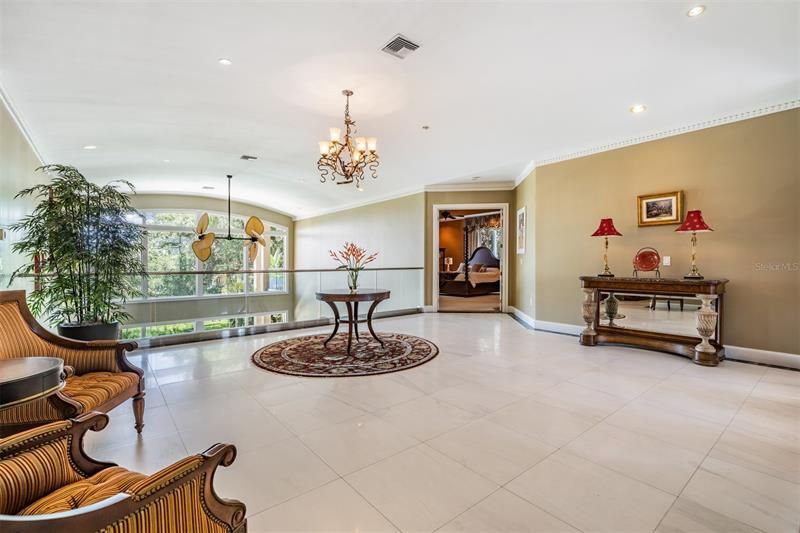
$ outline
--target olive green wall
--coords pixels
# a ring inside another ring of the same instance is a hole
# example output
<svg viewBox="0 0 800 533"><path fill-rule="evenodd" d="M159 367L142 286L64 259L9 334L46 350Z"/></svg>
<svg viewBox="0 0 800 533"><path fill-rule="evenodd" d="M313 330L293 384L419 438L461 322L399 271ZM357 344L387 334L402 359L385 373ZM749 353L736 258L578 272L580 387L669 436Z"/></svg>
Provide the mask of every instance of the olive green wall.
<svg viewBox="0 0 800 533"><path fill-rule="evenodd" d="M439 204L478 204L507 203L509 207L509 218L513 220L515 211L515 191L509 190L507 191L462 191L440 192L425 192L425 214L424 243L425 286L424 299L425 305L432 305L432 274L437 271L438 254L432 254L434 224L433 215L433 206ZM504 273L504 279L509 280L509 304L514 306L515 282L515 234L513 221L503 221L505 228L508 232L508 252L509 262Z"/></svg>
<svg viewBox="0 0 800 533"><path fill-rule="evenodd" d="M8 231L8 226L18 221L24 216L30 213L36 204L31 198L13 199L17 192L40 182L46 181L45 176L34 171L41 163L4 105L0 101L0 229L5 229L7 234L4 240L0 240L0 290L6 290L12 272L24 262L24 258L12 253L11 247L21 236ZM10 288L15 289L30 289L30 283L22 280L16 280Z"/></svg>
<svg viewBox="0 0 800 533"><path fill-rule="evenodd" d="M534 169L515 189L515 200L516 210L526 207L526 226L525 253L516 255L516 236L513 242L510 257L515 258L515 281L516 293L509 297L514 307L532 319L535 319L536 300L535 281L537 256L535 243L536 219L536 170ZM510 216L511 220L510 224L516 229L516 211Z"/></svg>
<svg viewBox="0 0 800 533"><path fill-rule="evenodd" d="M601 271L602 240L589 237L602 217L613 217L617 229L625 236L610 240L610 268L618 275L631 275L631 259L640 247L651 246L672 258L672 265L661 270L665 277L679 278L689 270L689 235L675 233L676 225L637 228L636 195L681 190L685 191L685 209L700 209L714 232L698 234L698 266L706 278L729 278L724 315L725 344L800 355L800 110L795 109L536 168L535 180L536 320L581 325L579 276ZM522 274L517 296L530 293L531 272ZM531 194L520 186L516 194L530 199Z"/></svg>

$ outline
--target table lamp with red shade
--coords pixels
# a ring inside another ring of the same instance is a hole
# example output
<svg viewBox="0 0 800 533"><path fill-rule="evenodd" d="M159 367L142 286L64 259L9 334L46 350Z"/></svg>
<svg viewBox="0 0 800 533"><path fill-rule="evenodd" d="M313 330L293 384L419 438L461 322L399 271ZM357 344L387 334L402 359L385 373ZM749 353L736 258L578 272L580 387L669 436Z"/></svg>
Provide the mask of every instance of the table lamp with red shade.
<svg viewBox="0 0 800 533"><path fill-rule="evenodd" d="M692 232L691 243L691 269L689 273L683 277L686 279L703 279L696 265L696 250L697 240L696 233L701 232L709 232L714 230L706 224L702 216L701 210L689 210L684 221L675 231L678 232Z"/></svg>
<svg viewBox="0 0 800 533"><path fill-rule="evenodd" d="M603 257L604 263L604 271L597 275L601 277L614 277L614 274L610 271L607 254L608 250L608 237L618 236L622 236L622 234L618 232L614 226L612 218L602 218L596 231L590 236L595 237L604 237L604 253Z"/></svg>

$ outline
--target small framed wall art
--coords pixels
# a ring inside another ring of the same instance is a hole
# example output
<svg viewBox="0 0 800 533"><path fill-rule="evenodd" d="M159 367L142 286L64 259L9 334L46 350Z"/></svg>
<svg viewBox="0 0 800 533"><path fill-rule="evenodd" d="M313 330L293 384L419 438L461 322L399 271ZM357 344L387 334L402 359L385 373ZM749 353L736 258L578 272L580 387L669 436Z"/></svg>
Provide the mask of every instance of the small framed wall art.
<svg viewBox="0 0 800 533"><path fill-rule="evenodd" d="M526 232L526 227L527 223L526 216L526 207L522 207L517 210L516 231L516 246L518 254L525 254Z"/></svg>
<svg viewBox="0 0 800 533"><path fill-rule="evenodd" d="M641 195L637 197L638 226L648 226L678 224L682 223L683 219L683 191L670 192L657 194Z"/></svg>

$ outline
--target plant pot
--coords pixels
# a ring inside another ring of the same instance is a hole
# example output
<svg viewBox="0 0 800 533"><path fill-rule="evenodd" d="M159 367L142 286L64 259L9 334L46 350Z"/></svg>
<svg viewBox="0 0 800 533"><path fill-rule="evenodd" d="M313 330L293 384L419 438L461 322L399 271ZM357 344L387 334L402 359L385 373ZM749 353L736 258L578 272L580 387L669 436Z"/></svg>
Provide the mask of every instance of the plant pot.
<svg viewBox="0 0 800 533"><path fill-rule="evenodd" d="M59 324L58 329L59 335L71 339L84 341L101 340L119 340L121 327L120 322L100 323L82 324Z"/></svg>

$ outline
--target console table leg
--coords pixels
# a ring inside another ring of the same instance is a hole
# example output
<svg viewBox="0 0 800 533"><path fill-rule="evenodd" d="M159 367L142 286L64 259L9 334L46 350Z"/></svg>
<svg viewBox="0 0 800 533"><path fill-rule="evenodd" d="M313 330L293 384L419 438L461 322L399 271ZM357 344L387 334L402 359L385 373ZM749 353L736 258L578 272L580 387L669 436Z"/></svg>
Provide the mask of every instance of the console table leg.
<svg viewBox="0 0 800 533"><path fill-rule="evenodd" d="M584 296L584 300L582 303L582 315L586 325L580 336L580 343L584 345L592 346L596 345L596 330L594 329L595 313L597 304L596 299L596 291L593 289L582 289Z"/></svg>
<svg viewBox="0 0 800 533"><path fill-rule="evenodd" d="M709 340L715 333L717 324L718 314L712 307L712 302L718 297L716 295L699 294L695 296L701 300L702 305L698 310L696 316L696 328L702 341L695 346L695 354L693 361L698 364L706 366L716 366L720 363L716 348L710 344Z"/></svg>

